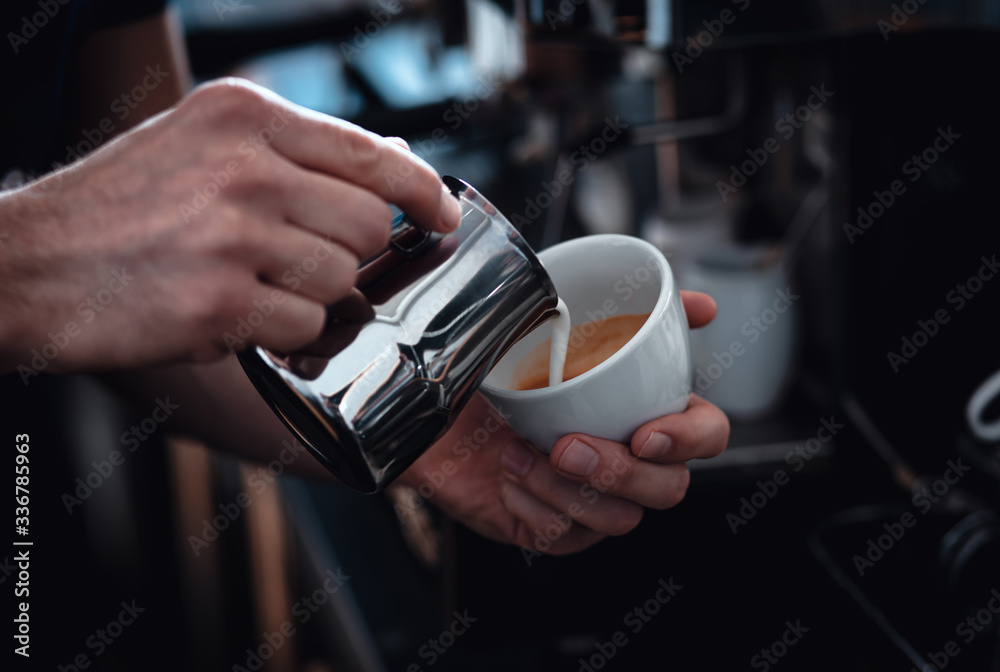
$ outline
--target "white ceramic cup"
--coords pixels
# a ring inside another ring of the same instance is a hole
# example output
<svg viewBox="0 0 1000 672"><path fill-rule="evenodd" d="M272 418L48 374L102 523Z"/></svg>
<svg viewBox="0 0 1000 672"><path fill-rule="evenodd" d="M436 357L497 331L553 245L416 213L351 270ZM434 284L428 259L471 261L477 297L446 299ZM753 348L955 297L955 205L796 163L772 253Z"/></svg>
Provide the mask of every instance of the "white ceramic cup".
<svg viewBox="0 0 1000 672"><path fill-rule="evenodd" d="M651 315L632 339L608 359L583 374L552 387L521 391L509 389L515 368L533 348L552 335L552 321L543 324L514 345L490 372L480 390L498 407L518 434L546 453L557 439L569 433L579 433L628 443L633 432L649 420L686 409L692 386L692 366L687 318L669 264L656 247L636 237L609 234L582 237L553 246L537 255L568 308L574 326L618 315L647 313Z"/></svg>

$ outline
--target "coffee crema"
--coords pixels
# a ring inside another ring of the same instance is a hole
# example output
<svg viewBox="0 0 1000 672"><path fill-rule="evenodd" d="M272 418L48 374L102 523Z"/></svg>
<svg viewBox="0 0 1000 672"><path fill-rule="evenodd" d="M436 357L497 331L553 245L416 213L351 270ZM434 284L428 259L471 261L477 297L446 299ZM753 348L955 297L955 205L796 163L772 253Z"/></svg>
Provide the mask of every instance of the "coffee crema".
<svg viewBox="0 0 1000 672"><path fill-rule="evenodd" d="M632 339L649 317L649 313L615 316L599 321L590 322L574 326L570 332L569 343L562 381L569 380L586 372L605 361ZM511 380L510 389L520 391L549 387L551 338L535 346L515 367Z"/></svg>

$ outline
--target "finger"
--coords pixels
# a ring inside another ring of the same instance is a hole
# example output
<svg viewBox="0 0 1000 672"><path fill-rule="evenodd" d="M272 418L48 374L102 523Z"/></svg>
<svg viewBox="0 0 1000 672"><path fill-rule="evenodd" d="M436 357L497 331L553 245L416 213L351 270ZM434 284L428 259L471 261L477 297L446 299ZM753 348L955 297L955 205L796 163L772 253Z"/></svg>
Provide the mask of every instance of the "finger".
<svg viewBox="0 0 1000 672"><path fill-rule="evenodd" d="M256 248L259 252L259 259L247 258L248 262L255 265L265 280L286 292L312 299L323 305L328 305L350 296L354 286L359 261L356 255L338 242L320 239L315 235L298 227L285 224L271 228L262 244Z"/></svg>
<svg viewBox="0 0 1000 672"><path fill-rule="evenodd" d="M246 322L252 330L251 335L246 337L252 343L279 353L292 352L313 340L320 334L326 315L325 307L318 302L265 285L259 285L254 292L254 311L250 316L259 313L260 317L255 318L247 317Z"/></svg>
<svg viewBox="0 0 1000 672"><path fill-rule="evenodd" d="M293 353L287 359L289 367L299 375L309 380L316 380L329 364L330 359L349 345L355 340L364 325L375 318L375 313L366 297L355 287L347 298L326 307L326 319L323 329L318 337Z"/></svg>
<svg viewBox="0 0 1000 672"><path fill-rule="evenodd" d="M520 546L551 554L565 554L580 551L592 545L607 535L576 524L566 514L562 514L533 497L515 484L506 482L501 485L500 495L503 505L518 521L511 541Z"/></svg>
<svg viewBox="0 0 1000 672"><path fill-rule="evenodd" d="M315 368L316 362L307 361L318 358L323 362L340 352L354 341L365 325L375 318L375 312L365 296L355 288L349 297L327 307L326 323L320 336L296 354L305 356L304 361L296 358L294 362L290 360L290 365L307 364L306 370Z"/></svg>
<svg viewBox="0 0 1000 672"><path fill-rule="evenodd" d="M400 146L409 151L411 149L410 146L406 140L400 137L396 136L388 136L385 138L389 141L399 145Z"/></svg>
<svg viewBox="0 0 1000 672"><path fill-rule="evenodd" d="M641 459L664 464L681 463L694 459L715 457L724 451L728 442L730 430L729 420L719 408L710 402L692 394L685 412L667 415L653 420L640 427L633 435L631 441L631 452Z"/></svg>
<svg viewBox="0 0 1000 672"><path fill-rule="evenodd" d="M508 477L531 496L555 510L569 515L580 524L588 528L605 534L618 536L629 532L640 523L643 513L642 507L636 504L611 495L601 496L589 486L565 479L554 471L547 460L519 440L513 440L501 450L500 460L501 468Z"/></svg>
<svg viewBox="0 0 1000 672"><path fill-rule="evenodd" d="M288 368L301 378L305 380L316 380L325 370L329 364L329 358L323 357L316 357L302 354L302 349L287 357Z"/></svg>
<svg viewBox="0 0 1000 672"><path fill-rule="evenodd" d="M365 295L356 288L352 288L350 296L328 307L328 318L332 318L344 323L352 323L363 324L373 320L376 314L371 304Z"/></svg>
<svg viewBox="0 0 1000 672"><path fill-rule="evenodd" d="M348 122L300 107L278 98L276 102L288 119L288 129L275 135L271 146L280 154L304 167L340 178L368 190L398 206L420 224L432 230L446 232L457 228L461 214L456 199L450 196L434 169L421 159L398 144Z"/></svg>
<svg viewBox="0 0 1000 672"><path fill-rule="evenodd" d="M561 438L555 443L549 457L550 463L559 474L573 481L586 483L599 492L617 496L644 506L656 509L665 509L676 505L683 499L690 481L690 473L684 464L658 464L636 458L625 445L616 442L580 434L572 434Z"/></svg>
<svg viewBox="0 0 1000 672"><path fill-rule="evenodd" d="M327 239L335 241L351 251L360 259L367 259L386 247L389 243L393 214L387 202L373 193L342 180L309 170L295 169L287 193L294 193L296 197L286 200L284 215L290 221Z"/></svg>
<svg viewBox="0 0 1000 672"><path fill-rule="evenodd" d="M711 322L714 318L717 312L717 305L712 297L704 293L681 290L680 293L689 324L690 328L696 328L704 326Z"/></svg>

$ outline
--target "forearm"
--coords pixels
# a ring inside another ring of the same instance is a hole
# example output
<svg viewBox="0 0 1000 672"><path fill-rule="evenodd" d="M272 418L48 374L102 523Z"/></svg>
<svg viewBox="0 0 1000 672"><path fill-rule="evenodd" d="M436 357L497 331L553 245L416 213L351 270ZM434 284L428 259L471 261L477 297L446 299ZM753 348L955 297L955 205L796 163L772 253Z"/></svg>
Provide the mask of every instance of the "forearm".
<svg viewBox="0 0 1000 672"><path fill-rule="evenodd" d="M258 394L244 373L235 356L231 356L211 365L176 365L107 375L105 379L135 406L137 412L142 414L157 406L157 399L175 406L165 428L169 431L189 435L202 441L211 447L251 461L266 462L283 458L286 470L299 475L327 480L335 480L333 476L299 444Z"/></svg>
<svg viewBox="0 0 1000 672"><path fill-rule="evenodd" d="M100 31L88 37L76 59L75 83L77 94L74 106L80 116L76 121L82 129L112 130L102 140L108 140L176 104L192 85L176 14L170 9L154 16ZM22 189L0 193L0 374L11 372L23 365L38 373L39 366L31 366L32 349L40 350L49 343L48 334L61 335L69 324L56 307L64 297L44 296L49 283L32 283L33 279L45 276L45 266L62 262L61 258L48 256L45 241L30 235L33 231L54 229L53 222L59 215L61 175L47 176ZM122 96L130 96L135 88L142 88L141 100L122 101ZM153 78L146 66L158 74Z"/></svg>
<svg viewBox="0 0 1000 672"><path fill-rule="evenodd" d="M14 371L20 365L30 366L33 349L42 349L45 345L46 334L65 331L65 320L57 320L57 312L47 294L52 288L37 280L45 275L45 267L50 264L59 264L60 260L51 256L51 250L43 240L38 240L30 235L32 226L46 227L55 217L53 200L45 195L45 181L27 187L0 193L0 375Z"/></svg>

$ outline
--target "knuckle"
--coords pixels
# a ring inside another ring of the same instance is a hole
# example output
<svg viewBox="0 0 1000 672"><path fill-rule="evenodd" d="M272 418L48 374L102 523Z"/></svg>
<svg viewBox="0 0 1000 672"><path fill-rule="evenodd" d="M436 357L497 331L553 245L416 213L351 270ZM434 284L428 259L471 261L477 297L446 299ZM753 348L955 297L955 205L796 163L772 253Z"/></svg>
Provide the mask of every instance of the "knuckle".
<svg viewBox="0 0 1000 672"><path fill-rule="evenodd" d="M598 471L598 485L604 487L613 494L618 494L629 491L636 477L635 461L622 455L616 455L609 465Z"/></svg>
<svg viewBox="0 0 1000 672"><path fill-rule="evenodd" d="M348 295L355 285L359 262L358 257L345 250L343 255L343 259L332 265L334 275L339 286L343 287L345 291L345 296Z"/></svg>
<svg viewBox="0 0 1000 672"><path fill-rule="evenodd" d="M240 316L251 303L251 293L245 283L233 282L226 282L204 292L205 297L202 307L202 315L210 323L215 322L220 324L225 330L232 327L232 320Z"/></svg>
<svg viewBox="0 0 1000 672"><path fill-rule="evenodd" d="M236 77L228 77L221 79L216 79L201 85L193 91L189 97L190 101L206 106L215 111L224 110L228 111L239 110L260 104L262 97L257 88L247 80Z"/></svg>
<svg viewBox="0 0 1000 672"><path fill-rule="evenodd" d="M443 194L439 177L430 166L414 155L401 155L397 152L387 157L387 161L382 168L384 181L391 187L394 202L404 201L411 204L420 203L428 207L433 206L435 213L440 205L440 200Z"/></svg>
<svg viewBox="0 0 1000 672"><path fill-rule="evenodd" d="M286 178L282 171L273 168L269 153L265 153L262 158L255 160L239 160L239 174L234 176L231 181L231 187L236 194L249 195L257 195L261 193L293 193L293 187ZM226 155L226 159L231 160L233 157Z"/></svg>
<svg viewBox="0 0 1000 672"><path fill-rule="evenodd" d="M199 287L198 291L189 292L189 298L185 301L182 321L189 325L190 333L201 335L196 337L199 351L196 356L200 358L223 354L227 351L224 341L224 335L236 328L235 320L239 317L241 308L248 302L248 293L242 283L234 282L231 277L217 277ZM213 354L212 347L218 352Z"/></svg>
<svg viewBox="0 0 1000 672"><path fill-rule="evenodd" d="M444 196L438 177L429 170L425 170L421 165L417 164L413 170L411 175L408 181L411 186L412 193L420 195L428 200L433 207L435 213L441 205L441 200Z"/></svg>
<svg viewBox="0 0 1000 672"><path fill-rule="evenodd" d="M713 458L722 453L728 445L730 430L728 419L723 416L723 420L716 425L702 428L701 431L693 432L686 442L690 447L688 451L691 457L704 458Z"/></svg>
<svg viewBox="0 0 1000 672"><path fill-rule="evenodd" d="M328 266L324 271L325 276L323 300L328 305L349 297L356 283L358 263L358 258L347 251L340 248L342 252L328 261Z"/></svg>
<svg viewBox="0 0 1000 672"><path fill-rule="evenodd" d="M322 334L326 319L326 312L323 306L318 304L314 304L306 310L302 320L302 332L300 337L301 343L298 345L304 345L317 339Z"/></svg>
<svg viewBox="0 0 1000 672"><path fill-rule="evenodd" d="M246 226L237 207L229 205L220 205L210 224L204 228L199 237L203 249L210 250L220 256L224 256L236 249L244 249L252 244L256 237L254 227Z"/></svg>
<svg viewBox="0 0 1000 672"><path fill-rule="evenodd" d="M258 112L263 107L263 96L255 86L246 80L232 77L210 81L201 85L190 94L185 102L200 115L212 120L230 122L235 118L245 118Z"/></svg>
<svg viewBox="0 0 1000 672"><path fill-rule="evenodd" d="M661 501L658 502L656 508L661 510L671 508L681 503L686 495L690 482L690 471L686 466L682 466L678 477L677 484L672 488L666 488L663 492Z"/></svg>
<svg viewBox="0 0 1000 672"><path fill-rule="evenodd" d="M409 143L403 138L396 136L388 137L386 139L398 145L408 151L411 149Z"/></svg>
<svg viewBox="0 0 1000 672"><path fill-rule="evenodd" d="M374 173L379 164L381 154L379 141L373 135L362 130L349 128L341 128L338 141L342 153L351 169L365 175L370 176Z"/></svg>
<svg viewBox="0 0 1000 672"><path fill-rule="evenodd" d="M388 204L377 197L372 196L364 206L361 231L366 254L376 252L384 248L389 244L391 233L392 212Z"/></svg>

